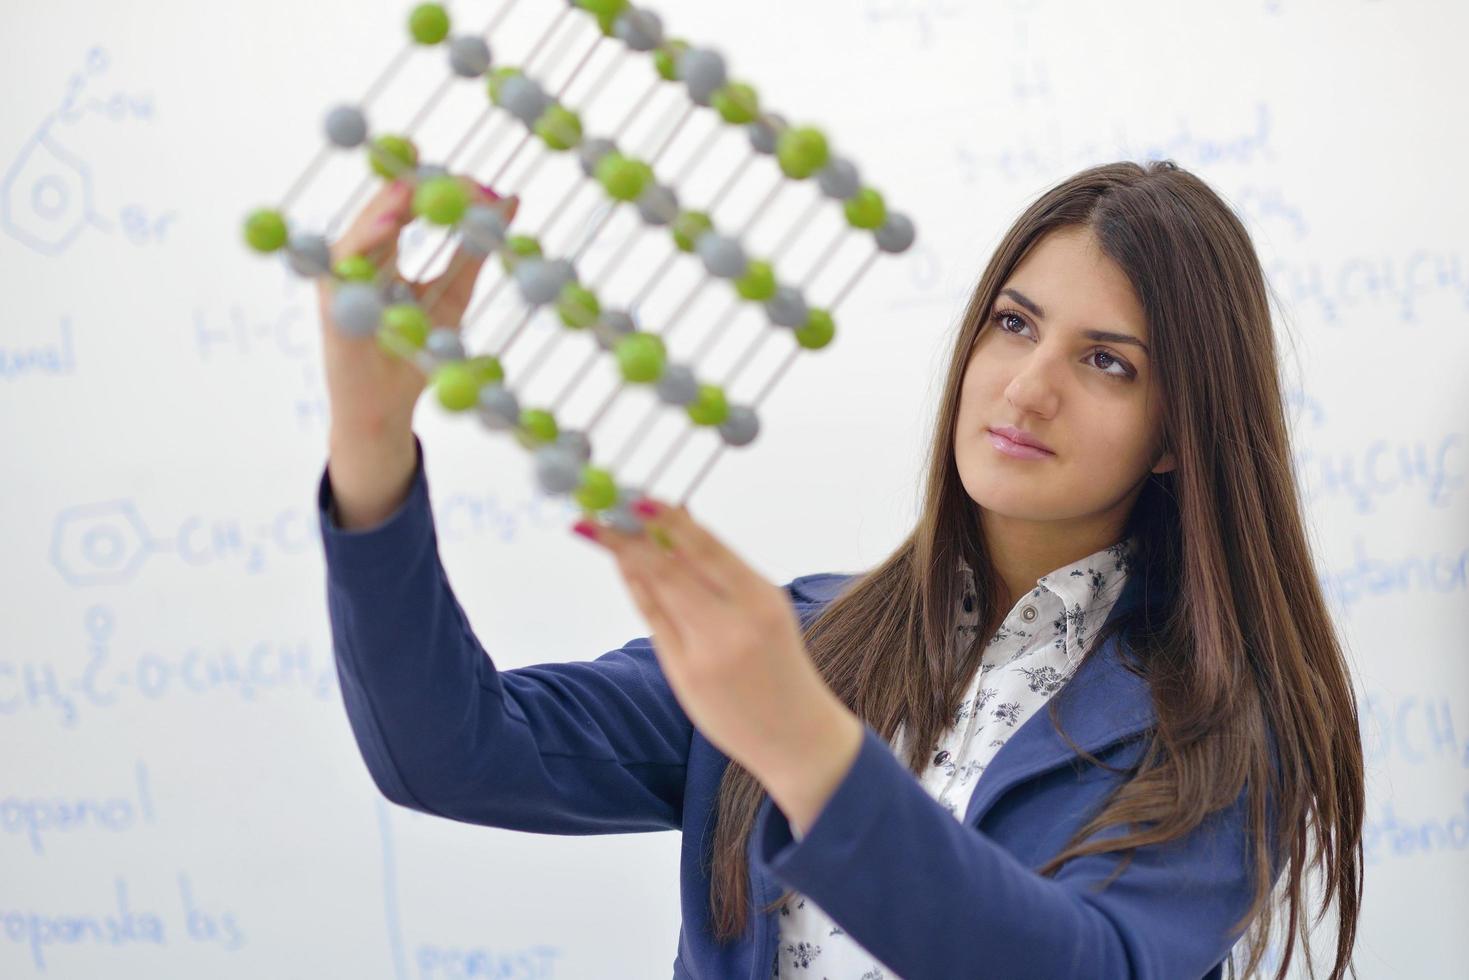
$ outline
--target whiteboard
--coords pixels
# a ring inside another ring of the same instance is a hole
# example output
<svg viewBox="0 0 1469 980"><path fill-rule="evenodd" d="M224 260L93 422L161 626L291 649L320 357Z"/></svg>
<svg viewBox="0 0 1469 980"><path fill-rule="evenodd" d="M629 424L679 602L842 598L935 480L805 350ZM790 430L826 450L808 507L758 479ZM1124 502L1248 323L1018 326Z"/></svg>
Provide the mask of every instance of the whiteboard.
<svg viewBox="0 0 1469 980"><path fill-rule="evenodd" d="M349 731L334 675L314 500L328 438L312 289L240 243L243 214L278 199L317 149L324 110L359 95L400 47L407 3L261 0L250 4L55 0L10 5L0 62L0 269L9 311L0 338L0 426L7 455L0 529L0 783L0 975L8 977L656 977L670 974L679 924L675 834L564 839L455 824L386 804L373 787ZM1463 192L1466 7L1457 3L1273 0L1228 3L887 0L711 3L665 0L656 6L672 33L718 46L772 108L822 127L920 231L911 253L877 262L840 313L837 342L795 366L768 401L758 442L725 455L691 501L691 509L769 578L869 568L902 538L916 514L919 463L961 306L1004 229L1048 185L1096 162L1167 156L1209 181L1246 220L1278 295L1298 465L1321 569L1364 698L1369 786L1366 899L1356 963L1364 978L1462 976L1469 904L1469 504L1469 385L1469 199ZM534 493L523 451L424 399L418 413L445 566L474 627L499 667L591 658L647 632L606 555L569 534L570 511ZM561 0L518 0L527 23L551 16ZM478 0L450 6L479 24L495 6Z"/></svg>

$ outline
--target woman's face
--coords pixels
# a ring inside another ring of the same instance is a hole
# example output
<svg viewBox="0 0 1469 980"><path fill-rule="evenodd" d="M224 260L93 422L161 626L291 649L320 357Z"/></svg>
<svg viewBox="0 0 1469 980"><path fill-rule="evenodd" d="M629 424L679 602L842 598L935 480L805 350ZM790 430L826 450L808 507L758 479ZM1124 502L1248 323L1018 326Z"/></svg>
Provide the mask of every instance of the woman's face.
<svg viewBox="0 0 1469 980"><path fill-rule="evenodd" d="M967 493L981 508L985 534L1017 532L1037 543L1063 535L1079 557L1117 541L1148 474L1173 469L1174 455L1162 453L1161 391L1145 349L1149 339L1141 303L1120 268L1102 253L1090 229L1075 227L1056 230L1037 243L1004 284L981 330L963 378L954 449L957 469ZM1014 425L1052 450L1040 459L1017 459L995 447L988 429ZM1124 335L1138 342L1087 337L1089 330Z"/></svg>

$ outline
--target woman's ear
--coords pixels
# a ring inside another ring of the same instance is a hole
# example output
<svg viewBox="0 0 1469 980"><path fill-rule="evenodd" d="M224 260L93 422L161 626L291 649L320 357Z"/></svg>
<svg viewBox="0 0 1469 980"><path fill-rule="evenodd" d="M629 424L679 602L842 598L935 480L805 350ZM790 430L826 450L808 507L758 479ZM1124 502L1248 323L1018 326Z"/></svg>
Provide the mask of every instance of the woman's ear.
<svg viewBox="0 0 1469 980"><path fill-rule="evenodd" d="M1172 450L1163 453L1151 469L1151 473L1158 474L1168 472L1176 468L1176 460Z"/></svg>

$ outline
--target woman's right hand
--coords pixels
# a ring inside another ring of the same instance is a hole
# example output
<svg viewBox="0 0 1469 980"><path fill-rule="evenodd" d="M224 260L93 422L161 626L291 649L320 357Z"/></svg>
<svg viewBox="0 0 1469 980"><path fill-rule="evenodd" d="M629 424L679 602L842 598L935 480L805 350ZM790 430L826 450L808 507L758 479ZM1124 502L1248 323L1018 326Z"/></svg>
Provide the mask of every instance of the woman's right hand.
<svg viewBox="0 0 1469 980"><path fill-rule="evenodd" d="M334 441L344 438L380 438L401 443L409 438L415 404L429 381L415 364L385 350L374 337L355 337L340 330L332 320L333 279L325 275L316 279L321 322L324 366ZM365 255L378 267L407 284L419 301L432 298L432 306L425 310L431 327L460 326L485 260L457 248L442 276L426 282L403 281L396 267L399 234L414 219L411 204L414 188L410 181L384 182L330 249L332 265L352 255ZM515 197L504 200L473 182L469 185L483 202L504 207L508 225L519 203Z"/></svg>
<svg viewBox="0 0 1469 980"><path fill-rule="evenodd" d="M396 511L409 493L417 461L412 428L413 410L428 381L417 365L385 350L374 336L358 337L342 332L332 320L333 278L319 277L317 283L325 371L331 421L327 470L332 493L332 520L344 530L373 527ZM426 312L431 326L460 326L485 259L457 250L442 275L425 283L402 280L396 269L398 235L413 220L411 183L396 182L383 185L329 250L332 265L351 255L364 255L395 278L406 282L418 300L431 302ZM502 202L507 225L519 204L514 196ZM497 195L473 185L485 203L500 202Z"/></svg>

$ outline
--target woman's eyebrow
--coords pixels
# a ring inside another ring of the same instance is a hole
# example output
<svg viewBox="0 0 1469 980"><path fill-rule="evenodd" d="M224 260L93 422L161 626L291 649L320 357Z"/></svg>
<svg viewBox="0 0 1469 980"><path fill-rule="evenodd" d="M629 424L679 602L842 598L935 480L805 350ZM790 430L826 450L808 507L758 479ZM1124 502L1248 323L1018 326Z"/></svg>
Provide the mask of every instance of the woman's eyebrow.
<svg viewBox="0 0 1469 980"><path fill-rule="evenodd" d="M1133 345L1141 349L1144 353L1148 352L1147 346L1139 339L1129 334L1095 330L1085 330L1081 334L1088 339L1104 342ZM1007 287L1001 290L1001 295L1008 295L1037 318L1043 320L1046 315L1042 307L1028 297L1013 288Z"/></svg>

